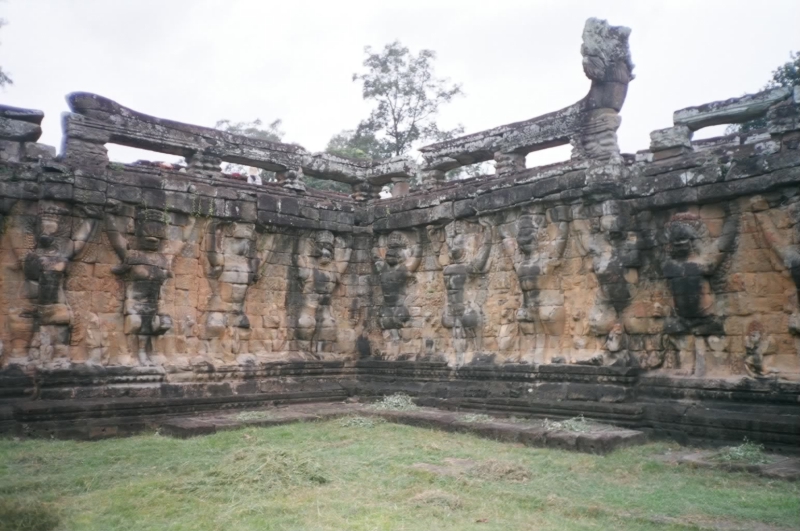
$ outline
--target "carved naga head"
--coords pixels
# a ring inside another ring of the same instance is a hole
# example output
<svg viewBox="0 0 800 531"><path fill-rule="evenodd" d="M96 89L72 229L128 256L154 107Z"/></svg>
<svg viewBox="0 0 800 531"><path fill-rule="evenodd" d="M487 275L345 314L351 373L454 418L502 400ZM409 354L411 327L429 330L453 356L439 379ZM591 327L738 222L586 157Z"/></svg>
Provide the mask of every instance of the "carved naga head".
<svg viewBox="0 0 800 531"><path fill-rule="evenodd" d="M690 212L675 213L670 219L667 225L667 233L669 245L669 251L671 256L676 259L686 259L694 253L695 241L701 239L704 231L705 226L698 215Z"/></svg>
<svg viewBox="0 0 800 531"><path fill-rule="evenodd" d="M334 256L334 242L335 238L332 232L323 230L315 233L314 238L314 247L315 255L321 265L326 265L332 261Z"/></svg>
<svg viewBox="0 0 800 531"><path fill-rule="evenodd" d="M583 43L581 49L583 60L583 68L586 75L591 81L627 83L633 79L633 65L630 54L629 43L630 28L619 26L611 26L604 20L589 18L586 23L583 34Z"/></svg>
<svg viewBox="0 0 800 531"><path fill-rule="evenodd" d="M135 226L135 232L138 242L139 250L155 252L159 250L159 246L162 240L166 239L166 222L164 212L147 209L142 209L137 212Z"/></svg>
<svg viewBox="0 0 800 531"><path fill-rule="evenodd" d="M389 235L385 260L388 265L394 266L402 262L404 258L404 253L408 246L407 238L404 234L398 231L394 231Z"/></svg>

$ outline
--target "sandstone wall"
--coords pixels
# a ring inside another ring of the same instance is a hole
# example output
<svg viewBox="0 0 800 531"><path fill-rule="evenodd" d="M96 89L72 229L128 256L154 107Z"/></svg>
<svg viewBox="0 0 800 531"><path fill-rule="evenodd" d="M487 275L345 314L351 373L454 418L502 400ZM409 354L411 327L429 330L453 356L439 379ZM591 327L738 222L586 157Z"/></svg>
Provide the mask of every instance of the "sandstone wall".
<svg viewBox="0 0 800 531"><path fill-rule="evenodd" d="M627 47L628 30L590 21L584 34L584 68L593 85L585 99L559 112L424 148L423 190L401 196L417 167L404 159L376 163L308 153L299 146L264 142L143 115L96 95L70 95L61 156L37 144L41 115L5 107L0 116L0 194L3 229L0 241L0 333L3 366L32 370L76 370L88 367L149 366L177 381L198 379L203 370L245 372L279 361L364 359L445 361L452 366L519 363L622 366L688 377L737 377L800 380L800 117L799 88L776 90L676 112L673 127L652 133L651 149L632 155L619 154L615 133L633 67ZM188 169L161 164L109 164L104 145L118 143L186 156ZM768 128L694 143L693 131L717 123L737 123L759 116L767 117ZM574 146L572 161L547 167L524 169L525 153L568 142ZM257 186L221 174L222 161L247 164L277 172L278 181ZM441 180L446 170L490 158L497 162L497 174L454 183ZM352 195L310 191L303 185L304 174L351 184ZM376 199L378 187L396 182L394 199Z"/></svg>

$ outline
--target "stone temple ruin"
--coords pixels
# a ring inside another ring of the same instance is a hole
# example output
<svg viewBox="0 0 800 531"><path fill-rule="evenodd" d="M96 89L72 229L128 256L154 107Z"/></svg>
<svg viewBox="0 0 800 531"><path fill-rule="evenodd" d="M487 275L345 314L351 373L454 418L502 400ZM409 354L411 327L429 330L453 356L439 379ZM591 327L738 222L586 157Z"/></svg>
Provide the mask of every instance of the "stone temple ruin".
<svg viewBox="0 0 800 531"><path fill-rule="evenodd" d="M686 439L756 440L773 447L797 447L800 432L800 87L782 88L675 111L672 126L652 132L649 150L620 154L616 134L633 69L628 43L629 29L590 18L583 33L582 63L591 84L586 97L563 110L422 148L423 166L405 158L377 161L354 160L149 116L92 93L69 94L61 153L37 143L43 113L0 105L0 214L4 220L0 249L0 431L37 435L95 437L136 432L169 415L276 403L332 401L404 391L427 405L555 417L579 415ZM105 144L117 144L185 157L188 166L109 164ZM712 125L741 123L757 117L766 117L766 129L692 142L693 132ZM276 171L277 181L250 185L220 172L223 161ZM546 167L525 168L526 153L570 143L572 159ZM446 183L445 171L493 159L496 174ZM351 195L305 188L305 175L350 184ZM380 200L377 192L393 182L393 198ZM410 179L420 176L422 189L409 190Z"/></svg>

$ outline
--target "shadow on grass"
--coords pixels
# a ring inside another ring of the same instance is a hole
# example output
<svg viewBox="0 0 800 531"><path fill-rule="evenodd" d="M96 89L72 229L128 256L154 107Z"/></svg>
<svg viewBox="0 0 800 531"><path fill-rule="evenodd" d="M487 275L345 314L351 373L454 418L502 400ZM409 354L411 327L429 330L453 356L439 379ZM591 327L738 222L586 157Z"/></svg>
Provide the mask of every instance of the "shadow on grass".
<svg viewBox="0 0 800 531"><path fill-rule="evenodd" d="M15 500L0 500L0 531L52 531L59 525L60 519L56 511L46 504L35 501L26 502Z"/></svg>

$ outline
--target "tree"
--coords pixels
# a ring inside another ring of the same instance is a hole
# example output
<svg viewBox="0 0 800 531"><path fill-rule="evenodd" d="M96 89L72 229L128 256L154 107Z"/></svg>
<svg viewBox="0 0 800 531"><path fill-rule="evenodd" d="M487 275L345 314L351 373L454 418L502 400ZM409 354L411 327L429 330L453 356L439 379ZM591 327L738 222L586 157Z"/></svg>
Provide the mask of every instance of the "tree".
<svg viewBox="0 0 800 531"><path fill-rule="evenodd" d="M5 73L0 66L0 87L4 87L4 86L13 84L13 81L6 72ZM8 23L3 19L0 19L0 28Z"/></svg>
<svg viewBox="0 0 800 531"><path fill-rule="evenodd" d="M378 159L383 158L380 145L374 135L357 135L355 130L344 130L339 133L334 135L329 141L326 147L326 152L332 154L355 159Z"/></svg>
<svg viewBox="0 0 800 531"><path fill-rule="evenodd" d="M800 84L800 52L790 52L790 60L777 68L772 73L772 77L764 86L761 90L767 90L782 87L790 87ZM767 127L767 122L765 117L761 117L741 124L733 124L726 129L726 134L732 134L738 132L746 132Z"/></svg>
<svg viewBox="0 0 800 531"><path fill-rule="evenodd" d="M213 128L230 133L273 142L281 142L285 133L281 130L282 120L278 118L272 122L264 129L263 122L257 118L250 122L232 122L228 119L218 120ZM238 164L226 163L223 167L223 172L230 174L247 174L247 166ZM263 181L268 181L274 178L274 172L270 172L265 170L260 170L259 175Z"/></svg>
<svg viewBox="0 0 800 531"><path fill-rule="evenodd" d="M463 94L460 85L450 83L448 79L435 77L433 63L437 55L431 50L422 50L415 56L399 40L387 45L379 52L373 51L371 47L365 47L366 58L363 63L367 72L353 75L353 80L362 82L362 95L365 100L373 101L377 104L366 120L361 121L351 138L353 142L349 147L357 147L359 142L370 145L368 153L373 156L384 158L406 154L416 142L442 139L453 132L439 129L436 120L441 105L448 103L455 97Z"/></svg>

